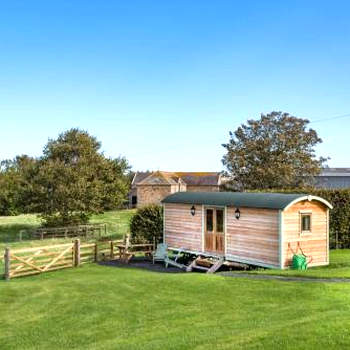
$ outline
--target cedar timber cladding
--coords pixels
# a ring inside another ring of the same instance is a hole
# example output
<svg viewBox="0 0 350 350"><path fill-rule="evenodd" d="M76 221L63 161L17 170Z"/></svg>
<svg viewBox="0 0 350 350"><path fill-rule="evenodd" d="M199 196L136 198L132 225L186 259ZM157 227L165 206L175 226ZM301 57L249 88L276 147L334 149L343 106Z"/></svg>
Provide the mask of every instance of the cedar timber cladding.
<svg viewBox="0 0 350 350"><path fill-rule="evenodd" d="M182 204L165 204L164 209L164 218L165 216L164 225L164 238L169 247L189 250L190 251L202 251L202 217L201 206L196 206L196 215L192 216L190 210L192 205Z"/></svg>
<svg viewBox="0 0 350 350"><path fill-rule="evenodd" d="M233 260L240 260L243 262L256 263L263 265L279 268L279 257L278 253L279 245L279 211L271 209L240 208L241 216L239 220L235 219L235 207L228 207L227 212L226 248L226 257Z"/></svg>
<svg viewBox="0 0 350 350"><path fill-rule="evenodd" d="M328 248L328 208L322 203L314 201L303 201L296 203L283 212L283 261L282 268L291 265L291 261L293 256L293 251L297 251L298 243L306 256L313 257L309 265L314 266L325 265L329 263ZM310 234L300 234L300 214L304 212L311 213L312 217L312 229Z"/></svg>
<svg viewBox="0 0 350 350"><path fill-rule="evenodd" d="M226 260L273 268L284 268L291 265L292 255L304 253L307 257L310 266L328 265L329 261L329 209L333 209L330 203L319 197L296 194L257 193L207 192L177 192L165 198L162 202L164 206L164 242L171 248L186 250L192 253L214 256L222 256ZM204 242L204 238L215 238L219 231L224 237L224 249L209 249ZM224 209L224 232L217 229L215 215L212 221L213 213L219 212L218 208ZM305 215L308 219L306 226L302 225L302 219ZM191 215L191 206L195 207L195 215ZM239 215L238 220L235 214L238 209ZM301 227L306 227L303 233Z"/></svg>

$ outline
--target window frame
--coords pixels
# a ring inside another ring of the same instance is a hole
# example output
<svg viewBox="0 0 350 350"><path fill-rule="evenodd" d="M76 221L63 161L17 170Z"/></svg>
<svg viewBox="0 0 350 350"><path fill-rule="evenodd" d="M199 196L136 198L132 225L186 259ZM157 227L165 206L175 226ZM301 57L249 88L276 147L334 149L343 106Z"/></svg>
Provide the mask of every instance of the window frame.
<svg viewBox="0 0 350 350"><path fill-rule="evenodd" d="M225 206L213 205L204 205L203 208L204 213L202 221L204 224L203 231L206 233L217 233L226 235L226 211ZM217 209L222 210L223 210L223 231L218 233L217 228L217 217L216 213ZM213 223L213 229L212 231L208 231L207 226L207 212L206 212L208 209L213 211L213 220L212 225Z"/></svg>
<svg viewBox="0 0 350 350"><path fill-rule="evenodd" d="M311 235L312 233L312 212L310 211L300 211L299 214L299 228L300 236ZM303 230L303 216L309 216L310 218L310 230Z"/></svg>
<svg viewBox="0 0 350 350"><path fill-rule="evenodd" d="M215 211L215 232L218 233L223 234L225 231L225 213L224 208L216 208ZM217 214L219 210L220 211L222 212L222 229L220 232L218 229L218 218Z"/></svg>
<svg viewBox="0 0 350 350"><path fill-rule="evenodd" d="M206 208L205 211L205 231L208 233L214 233L215 223L214 224L215 217L214 219L215 215L214 216L215 211L214 208ZM211 221L212 229L213 230L208 230L208 210L211 210L212 214L211 213L211 217L212 223Z"/></svg>

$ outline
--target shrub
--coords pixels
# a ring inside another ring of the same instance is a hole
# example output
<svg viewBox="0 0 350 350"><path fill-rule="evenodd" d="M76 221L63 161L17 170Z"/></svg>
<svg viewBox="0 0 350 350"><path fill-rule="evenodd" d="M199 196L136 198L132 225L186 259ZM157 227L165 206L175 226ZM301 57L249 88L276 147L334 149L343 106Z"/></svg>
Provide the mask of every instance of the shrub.
<svg viewBox="0 0 350 350"><path fill-rule="evenodd" d="M135 243L148 242L153 242L154 238L158 242L162 241L163 235L163 210L161 206L155 205L149 205L138 209L136 213L132 218L130 224L131 242Z"/></svg>

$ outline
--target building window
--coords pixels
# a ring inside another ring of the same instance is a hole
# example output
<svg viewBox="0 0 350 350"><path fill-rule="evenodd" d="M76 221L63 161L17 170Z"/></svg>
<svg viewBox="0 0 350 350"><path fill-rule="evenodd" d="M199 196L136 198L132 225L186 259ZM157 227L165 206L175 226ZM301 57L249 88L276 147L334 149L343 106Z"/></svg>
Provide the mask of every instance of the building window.
<svg viewBox="0 0 350 350"><path fill-rule="evenodd" d="M217 209L216 212L216 231L221 233L224 232L224 211L221 209Z"/></svg>
<svg viewBox="0 0 350 350"><path fill-rule="evenodd" d="M307 233L311 233L311 213L301 213L301 221L300 219L301 225L301 234Z"/></svg>
<svg viewBox="0 0 350 350"><path fill-rule="evenodd" d="M137 196L132 196L132 205L136 205L137 203Z"/></svg>
<svg viewBox="0 0 350 350"><path fill-rule="evenodd" d="M211 209L207 209L206 212L206 228L207 232L213 232L213 210Z"/></svg>

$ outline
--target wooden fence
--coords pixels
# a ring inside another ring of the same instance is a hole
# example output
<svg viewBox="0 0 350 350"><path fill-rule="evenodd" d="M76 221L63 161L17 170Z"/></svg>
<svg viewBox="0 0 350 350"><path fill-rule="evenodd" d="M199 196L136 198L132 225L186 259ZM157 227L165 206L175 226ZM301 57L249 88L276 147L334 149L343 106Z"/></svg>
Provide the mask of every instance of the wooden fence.
<svg viewBox="0 0 350 350"><path fill-rule="evenodd" d="M46 228L39 228L33 231L21 230L19 233L19 240L22 241L23 236L28 235L32 238L38 238L42 240L48 238L61 238L82 237L95 236L96 232L101 239L102 234L103 232L105 236L107 232L107 228L106 224L87 224L83 225L69 226L64 227Z"/></svg>
<svg viewBox="0 0 350 350"><path fill-rule="evenodd" d="M17 277L43 273L45 272L72 267L77 267L83 264L93 262L111 260L117 258L119 253L115 251L115 245L122 241L109 241L81 244L78 238L71 243L31 248L15 249L6 248L4 256L5 272L4 276L6 280Z"/></svg>

